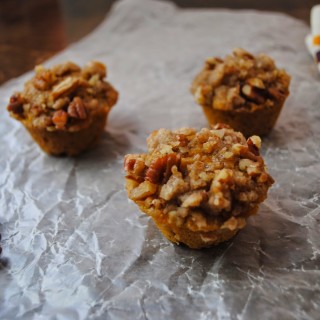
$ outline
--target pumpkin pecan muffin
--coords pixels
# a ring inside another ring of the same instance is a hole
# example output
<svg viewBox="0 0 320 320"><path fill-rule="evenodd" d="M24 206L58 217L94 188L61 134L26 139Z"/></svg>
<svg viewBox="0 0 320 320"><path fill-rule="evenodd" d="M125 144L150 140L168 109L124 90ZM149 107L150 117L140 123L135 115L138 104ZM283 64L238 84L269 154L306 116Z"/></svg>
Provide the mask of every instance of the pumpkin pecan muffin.
<svg viewBox="0 0 320 320"><path fill-rule="evenodd" d="M254 134L261 135L265 135L269 133L274 126L289 92L290 76L282 69L278 69L272 59L264 54L254 56L248 52L242 49L235 49L232 55L226 56L224 60L219 58L211 57L206 60L203 70L196 76L192 83L191 90L197 103L201 105L209 123L213 124L222 122L227 124L236 130L241 132L247 137Z"/></svg>
<svg viewBox="0 0 320 320"><path fill-rule="evenodd" d="M24 90L16 93L11 96L7 109L12 117L22 122L31 135L43 150L49 154L75 156L90 147L100 138L103 133L109 111L117 100L118 94L111 84L105 81L106 73L105 65L96 61L92 61L82 68L72 62L68 62L57 65L50 69L38 65L35 69L35 74L33 78L25 83Z"/></svg>
<svg viewBox="0 0 320 320"><path fill-rule="evenodd" d="M240 132L236 132L227 125L218 124L212 130L205 128L199 131L189 128L184 128L173 131L161 129L154 132L147 138L148 154L130 154L125 156L124 165L126 173L126 187L129 197L139 206L142 211L151 216L164 235L171 241L178 244L183 243L192 248L209 247L229 239L245 226L247 217L256 213L259 205L266 198L269 187L273 184L273 180L267 172L262 158L259 153L261 142L259 136L252 136L247 141Z"/></svg>

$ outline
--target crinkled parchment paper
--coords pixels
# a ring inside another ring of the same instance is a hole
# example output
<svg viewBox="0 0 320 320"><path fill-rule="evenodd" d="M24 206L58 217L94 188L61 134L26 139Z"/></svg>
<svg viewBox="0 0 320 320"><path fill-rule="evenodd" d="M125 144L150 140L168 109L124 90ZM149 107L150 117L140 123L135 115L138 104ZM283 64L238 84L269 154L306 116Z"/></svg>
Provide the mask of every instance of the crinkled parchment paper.
<svg viewBox="0 0 320 320"><path fill-rule="evenodd" d="M304 47L304 38L309 29L303 23L287 16L253 11L203 10L181 10L168 3L143 0L126 0L116 4L111 13L95 32L48 61L49 65L69 59L81 64L91 59L101 60L108 65L109 79L121 93L120 100L112 111L102 142L97 148L76 159L50 157L42 153L19 123L9 118L5 107L11 93L22 88L30 73L4 84L0 90L1 113L0 136L0 231L2 235L3 256L9 260L8 266L0 271L0 319L245 319L320 319L320 239L319 235L320 207L320 156L319 149L320 127L320 81L317 71ZM203 64L204 58L211 55L223 56L239 45L255 53L262 52L269 54L292 75L291 93L274 131L263 143L263 152L270 172L276 181L258 215L251 218L246 228L230 242L208 250L197 251L174 245L165 240L148 217L140 212L133 202L128 201L124 187L122 160L125 153L146 151L145 139L152 130L162 127L173 128L188 126L200 128L208 124L188 91L191 80Z"/></svg>

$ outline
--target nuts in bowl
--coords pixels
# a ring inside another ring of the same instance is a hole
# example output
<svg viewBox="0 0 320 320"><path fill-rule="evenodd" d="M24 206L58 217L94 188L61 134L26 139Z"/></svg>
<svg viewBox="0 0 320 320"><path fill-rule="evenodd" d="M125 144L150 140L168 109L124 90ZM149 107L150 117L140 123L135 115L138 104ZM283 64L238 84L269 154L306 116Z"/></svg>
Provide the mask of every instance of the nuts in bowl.
<svg viewBox="0 0 320 320"><path fill-rule="evenodd" d="M25 83L24 90L16 93L11 96L7 109L12 117L23 123L33 138L46 153L53 155L61 155L76 156L96 143L103 133L109 111L117 101L118 93L109 82L105 82L106 68L102 62L92 61L82 68L72 62L68 62L54 66L50 70L38 65L35 69L35 74L33 78Z"/></svg>
<svg viewBox="0 0 320 320"><path fill-rule="evenodd" d="M126 173L126 187L129 197L139 206L142 211L151 216L165 237L175 243L182 243L192 248L210 247L231 238L246 225L246 219L257 212L260 203L266 199L268 190L273 183L272 177L267 173L264 162L259 152L261 141L258 136L253 136L246 140L240 132L236 132L227 125L218 124L212 129L203 129L199 131L189 128L184 128L173 131L162 129L153 132L147 139L148 153L142 154L130 154L125 157L124 166Z"/></svg>
<svg viewBox="0 0 320 320"><path fill-rule="evenodd" d="M273 61L269 56L262 54L255 56L242 49L235 49L232 55L228 55L224 59L213 57L208 58L205 62L204 68L195 78L192 83L191 91L196 101L202 108L210 124L225 123L229 125L234 129L241 132L247 137L254 135L266 135L271 131L275 124L282 109L284 103L289 93L290 76L282 69L278 69Z"/></svg>

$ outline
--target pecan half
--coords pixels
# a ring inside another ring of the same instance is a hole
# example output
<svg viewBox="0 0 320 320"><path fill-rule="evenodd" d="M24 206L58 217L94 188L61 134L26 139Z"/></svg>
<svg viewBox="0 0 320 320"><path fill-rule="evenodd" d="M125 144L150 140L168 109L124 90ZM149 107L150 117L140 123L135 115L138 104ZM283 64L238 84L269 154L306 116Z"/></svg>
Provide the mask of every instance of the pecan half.
<svg viewBox="0 0 320 320"><path fill-rule="evenodd" d="M79 96L75 97L68 107L68 115L71 117L78 119L82 119L82 120L87 118L87 114L84 102L83 101Z"/></svg>
<svg viewBox="0 0 320 320"><path fill-rule="evenodd" d="M180 157L179 155L175 153L171 153L159 158L155 159L147 170L145 180L149 181L153 183L166 183L171 175L171 169L174 165L178 165L180 161Z"/></svg>
<svg viewBox="0 0 320 320"><path fill-rule="evenodd" d="M77 78L68 77L53 87L52 93L51 94L54 101L62 95L64 94L68 94L72 92L77 88L82 85L84 84L82 83L81 82L79 78Z"/></svg>
<svg viewBox="0 0 320 320"><path fill-rule="evenodd" d="M20 116L22 115L24 111L23 106L23 100L20 94L15 94L11 96L7 108L8 111Z"/></svg>
<svg viewBox="0 0 320 320"><path fill-rule="evenodd" d="M63 110L57 110L59 111L55 111L52 118L52 121L55 125L57 129L64 129L66 124L68 120L68 113Z"/></svg>

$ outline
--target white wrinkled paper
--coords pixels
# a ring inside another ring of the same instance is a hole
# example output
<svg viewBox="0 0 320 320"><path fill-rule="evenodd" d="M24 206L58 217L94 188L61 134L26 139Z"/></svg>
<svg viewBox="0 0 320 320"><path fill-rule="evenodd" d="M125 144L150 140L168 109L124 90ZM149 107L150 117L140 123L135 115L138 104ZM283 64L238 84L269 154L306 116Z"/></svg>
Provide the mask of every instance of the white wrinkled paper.
<svg viewBox="0 0 320 320"><path fill-rule="evenodd" d="M0 144L0 231L2 235L3 256L9 260L9 266L0 270L0 319L190 319L317 319L320 311L320 239L319 235L320 207L320 153L319 148L320 126L320 81L316 68L304 47L304 38L309 29L302 22L280 14L248 11L178 9L169 3L144 0L125 0L118 3L100 27L87 37L47 62L48 66L67 60L82 64L91 59L101 60L108 65L108 78L120 92L120 101L112 110L103 140L96 148L75 159L50 157L41 152L20 123L10 118L5 108L11 93L22 88L30 73L4 84L0 90L1 107ZM198 251L171 244L159 233L150 218L140 212L136 205L128 199L124 189L123 156L128 153L145 152L145 139L150 132L161 127L172 129L187 126L199 128L207 126L205 118L189 92L190 83L208 55L223 56L236 47L242 47L254 53L266 52L292 75L291 94L274 130L263 142L263 153L270 172L276 181L257 216L251 218L246 228L231 241L211 249Z"/></svg>

